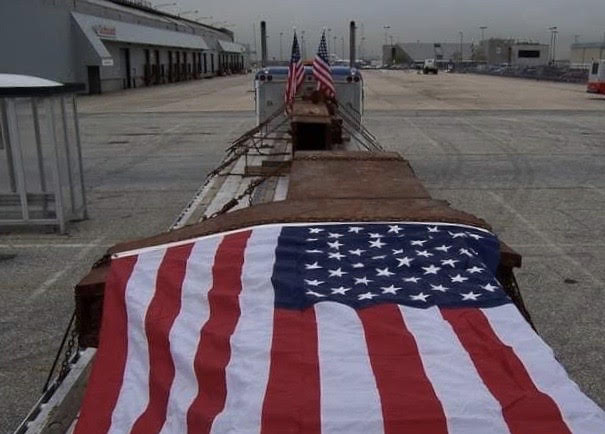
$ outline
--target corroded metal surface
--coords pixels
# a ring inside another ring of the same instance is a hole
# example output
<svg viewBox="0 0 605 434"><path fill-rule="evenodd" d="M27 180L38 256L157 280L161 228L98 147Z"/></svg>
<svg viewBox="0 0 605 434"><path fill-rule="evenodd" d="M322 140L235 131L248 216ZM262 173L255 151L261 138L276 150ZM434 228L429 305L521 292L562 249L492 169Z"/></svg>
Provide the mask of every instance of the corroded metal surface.
<svg viewBox="0 0 605 434"><path fill-rule="evenodd" d="M417 177L408 162L394 153L383 153L349 152L326 153L325 157L318 153L304 152L297 153L292 164L288 199L299 200L318 198L346 198L369 199L385 198L392 199L429 199L430 195Z"/></svg>
<svg viewBox="0 0 605 434"><path fill-rule="evenodd" d="M299 152L295 154L290 173L290 182L287 199L279 202L263 203L218 216L205 221L151 237L122 243L109 249L105 261L101 261L76 288L77 321L81 346L96 346L102 310L102 300L109 255L253 226L276 223L323 222L438 222L470 225L490 230L490 225L478 217L452 208L447 201L433 199L418 179L407 161L394 153L342 152ZM502 243L500 263L502 276L511 276L513 268L521 265L521 256ZM517 302L523 302L517 299L514 291L509 294Z"/></svg>

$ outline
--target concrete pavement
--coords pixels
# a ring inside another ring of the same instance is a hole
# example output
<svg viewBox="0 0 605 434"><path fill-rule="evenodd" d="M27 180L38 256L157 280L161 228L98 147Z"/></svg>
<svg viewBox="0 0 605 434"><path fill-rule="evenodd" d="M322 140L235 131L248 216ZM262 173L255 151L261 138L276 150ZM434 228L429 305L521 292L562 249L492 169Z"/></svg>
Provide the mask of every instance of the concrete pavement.
<svg viewBox="0 0 605 434"><path fill-rule="evenodd" d="M434 196L449 200L454 206L488 220L500 237L525 256L518 280L538 330L581 388L601 405L605 407L605 346L604 331L605 249L605 132L602 126L605 98L586 94L582 86L480 76L449 74L428 77L400 71L364 71L366 90L366 123L386 148L403 153ZM109 245L165 230L201 183L208 171L219 161L228 143L254 124L251 75L191 82L80 98L83 156L91 219L71 225L69 235L21 231L0 235L0 255L15 255L13 259L0 260L0 346L0 432L11 432L35 402L73 307L72 288Z"/></svg>

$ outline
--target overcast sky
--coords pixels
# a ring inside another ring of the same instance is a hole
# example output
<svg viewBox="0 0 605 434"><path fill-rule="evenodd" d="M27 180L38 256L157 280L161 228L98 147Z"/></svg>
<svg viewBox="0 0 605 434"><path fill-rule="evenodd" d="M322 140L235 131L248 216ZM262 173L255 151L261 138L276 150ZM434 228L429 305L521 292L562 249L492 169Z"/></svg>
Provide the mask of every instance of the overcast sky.
<svg viewBox="0 0 605 434"><path fill-rule="evenodd" d="M256 23L257 42L259 37L259 23L261 19L267 20L270 57L279 57L280 32L284 32L282 46L283 57L287 57L291 41L292 26L296 26L299 32L304 29L308 56L316 50L321 29L327 27L332 29L331 35L337 37L337 53L341 54L341 36L348 42L348 21L356 20L360 32L362 23L366 42L365 54L378 54L385 37L384 25L390 26L389 35L393 36L394 42L459 42L461 31L465 42L479 41L481 37L479 26L487 26L486 37L507 37L536 40L547 45L550 40L549 26L558 26L559 36L557 51L558 57L567 57L575 35L583 42L602 40L605 30L605 0L439 0L221 0L175 0L179 6L164 9L173 12L199 9L198 17L213 16L208 22L226 22L232 25L238 42L249 43L253 49L253 23ZM156 4L170 2L162 0L151 0ZM194 13L187 17L195 18Z"/></svg>

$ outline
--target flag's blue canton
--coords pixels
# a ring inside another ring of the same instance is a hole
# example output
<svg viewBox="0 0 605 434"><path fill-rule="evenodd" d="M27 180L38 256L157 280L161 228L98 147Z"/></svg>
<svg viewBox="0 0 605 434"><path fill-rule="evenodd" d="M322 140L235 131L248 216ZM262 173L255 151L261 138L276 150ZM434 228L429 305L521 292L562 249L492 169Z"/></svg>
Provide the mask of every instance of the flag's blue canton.
<svg viewBox="0 0 605 434"><path fill-rule="evenodd" d="M499 242L492 233L463 226L414 224L337 224L331 225L284 227L279 237L272 280L276 291L276 306L291 309L304 309L320 301L336 301L358 308L384 303L394 303L422 308L433 306L448 307L491 307L511 302L495 277L499 261Z"/></svg>
<svg viewBox="0 0 605 434"><path fill-rule="evenodd" d="M297 38L296 33L295 32L294 36L292 48L291 63L295 63L299 61L301 58L301 56Z"/></svg>
<svg viewBox="0 0 605 434"><path fill-rule="evenodd" d="M317 54L328 66L329 64L329 59L327 49L327 45L325 35L325 33L323 33L321 38L320 43Z"/></svg>

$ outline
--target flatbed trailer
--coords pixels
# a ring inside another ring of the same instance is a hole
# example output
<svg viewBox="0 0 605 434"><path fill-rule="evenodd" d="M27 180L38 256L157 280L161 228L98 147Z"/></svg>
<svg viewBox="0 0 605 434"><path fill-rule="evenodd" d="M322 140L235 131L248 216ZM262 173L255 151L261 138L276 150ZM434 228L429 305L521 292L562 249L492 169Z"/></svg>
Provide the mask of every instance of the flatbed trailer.
<svg viewBox="0 0 605 434"><path fill-rule="evenodd" d="M438 221L490 228L486 222L469 214L455 210L445 201L433 199L417 177L408 161L395 153L362 151L350 142L337 151L306 151L292 152L292 140L282 129L270 127L270 123L248 134L240 156L235 149L207 179L167 232L142 240L123 243L110 249L76 288L76 321L70 332L73 340L60 376L15 433L69 433L73 430L99 341L104 286L111 255L121 251L141 249L160 243L175 242L221 231L235 230L248 226L275 222L328 221L365 222L378 221ZM521 311L529 318L513 275L513 268L521 266L521 256L502 243L499 278ZM359 183L362 178L373 182Z"/></svg>
<svg viewBox="0 0 605 434"><path fill-rule="evenodd" d="M257 100L258 125L233 142L221 164L210 174L167 232L142 239L124 242L110 248L75 289L75 315L65 335L61 368L56 378L18 429L16 433L72 433L77 425L83 400L100 340L106 285L112 259L148 252L163 246L181 246L223 234L236 234L248 229L275 226L326 225L347 224L351 230L356 225L416 225L436 225L428 230L455 228L466 231L451 236L495 238L488 223L480 218L454 208L446 201L433 199L404 156L383 150L372 134L362 125L363 92L352 91L351 105L322 97L308 84L311 93L304 94L287 110L281 105L271 113L262 110L278 105L275 91L267 92L261 101ZM555 395L564 389L564 398L573 402L565 413L579 432L595 432L595 426L605 428L605 414L581 393L556 362L550 350L531 329L531 320L514 276L514 269L521 266L521 256L501 241L491 247L497 251L497 261L490 271L501 289L512 314L524 333L535 343L524 351L537 351L552 370L540 373L545 388L552 384ZM534 395L545 401L542 393L529 381L527 372L511 381L513 395L526 403L512 405L513 411L520 405L530 412L521 414L522 419L533 426L547 420L547 425L561 428L570 422L556 415L556 407L548 407L546 417L541 413L532 420ZM257 74L256 95L261 95L262 85L274 85L282 71L268 69ZM509 375L519 364L510 346L503 346L502 375ZM364 86L359 72L352 69L342 74L343 86ZM481 417L469 425L482 430ZM294 420L288 413L287 418L300 430L300 420ZM416 423L415 415L402 415L408 418L405 423ZM461 249L461 254L479 256L477 252ZM283 423L281 414L267 423ZM506 400L501 400L502 412L507 413ZM497 287L487 287L485 291L492 292ZM317 262L305 266L318 267ZM397 370L391 372L397 378Z"/></svg>

